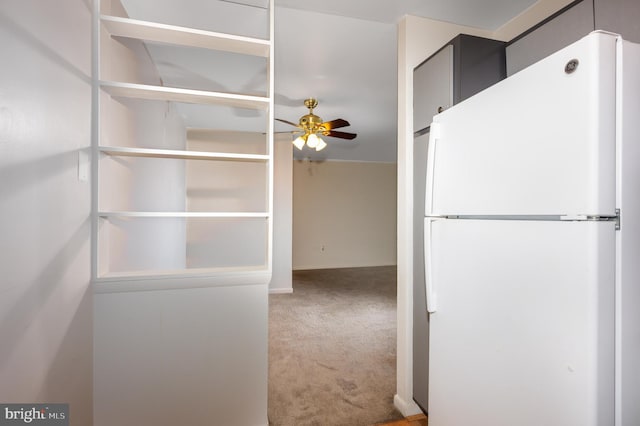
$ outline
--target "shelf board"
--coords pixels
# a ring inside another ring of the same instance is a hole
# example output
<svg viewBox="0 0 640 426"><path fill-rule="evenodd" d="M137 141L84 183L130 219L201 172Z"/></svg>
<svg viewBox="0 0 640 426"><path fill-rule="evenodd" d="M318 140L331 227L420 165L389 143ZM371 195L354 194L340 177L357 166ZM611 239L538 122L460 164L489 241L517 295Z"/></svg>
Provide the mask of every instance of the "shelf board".
<svg viewBox="0 0 640 426"><path fill-rule="evenodd" d="M98 217L105 218L190 218L269 218L269 212L152 212L130 211L102 211L97 213Z"/></svg>
<svg viewBox="0 0 640 426"><path fill-rule="evenodd" d="M100 19L111 35L172 44L183 46L204 48L263 57L268 57L270 50L270 42L266 40L183 27L158 23L106 15L102 15Z"/></svg>
<svg viewBox="0 0 640 426"><path fill-rule="evenodd" d="M170 101L199 104L210 104L252 109L267 110L271 99L264 97L197 90L148 85L143 84L107 81L101 81L99 86L112 96L140 99Z"/></svg>
<svg viewBox="0 0 640 426"><path fill-rule="evenodd" d="M266 265L246 266L199 268L194 268L175 270L151 270L116 272L107 272L93 279L93 284L94 293L107 293L137 291L179 289L226 286L267 285L271 279L272 270Z"/></svg>
<svg viewBox="0 0 640 426"><path fill-rule="evenodd" d="M250 162L248 161L261 162L269 161L269 155L253 154L223 153L194 151L155 149L140 148L99 146L99 151L105 154L116 156L147 157L152 158L168 158L181 159L204 160L233 161Z"/></svg>

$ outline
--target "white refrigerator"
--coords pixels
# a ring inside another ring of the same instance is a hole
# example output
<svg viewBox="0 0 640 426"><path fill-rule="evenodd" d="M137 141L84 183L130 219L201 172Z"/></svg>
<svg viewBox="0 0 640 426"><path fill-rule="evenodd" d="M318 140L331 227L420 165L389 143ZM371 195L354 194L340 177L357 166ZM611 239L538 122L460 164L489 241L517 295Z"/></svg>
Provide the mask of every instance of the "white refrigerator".
<svg viewBox="0 0 640 426"><path fill-rule="evenodd" d="M426 302L430 321L429 426L638 426L640 419L640 46L606 32L595 32L564 49L434 117L429 137L425 210L425 254Z"/></svg>

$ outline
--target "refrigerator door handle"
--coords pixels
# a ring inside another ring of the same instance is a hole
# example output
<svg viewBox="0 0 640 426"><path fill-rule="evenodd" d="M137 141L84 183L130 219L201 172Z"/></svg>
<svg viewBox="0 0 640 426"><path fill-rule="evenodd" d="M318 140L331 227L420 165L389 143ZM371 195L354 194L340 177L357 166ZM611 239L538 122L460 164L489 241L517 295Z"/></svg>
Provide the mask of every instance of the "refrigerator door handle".
<svg viewBox="0 0 640 426"><path fill-rule="evenodd" d="M426 183L425 206L425 216L429 216L433 215L433 196L435 167L436 147L436 143L440 136L441 129L439 123L433 122L430 127L429 139L428 143L427 154Z"/></svg>
<svg viewBox="0 0 640 426"><path fill-rule="evenodd" d="M426 305L428 313L436 313L436 294L434 288L432 268L432 222L437 219L426 217L424 225L424 241L425 273L425 283Z"/></svg>

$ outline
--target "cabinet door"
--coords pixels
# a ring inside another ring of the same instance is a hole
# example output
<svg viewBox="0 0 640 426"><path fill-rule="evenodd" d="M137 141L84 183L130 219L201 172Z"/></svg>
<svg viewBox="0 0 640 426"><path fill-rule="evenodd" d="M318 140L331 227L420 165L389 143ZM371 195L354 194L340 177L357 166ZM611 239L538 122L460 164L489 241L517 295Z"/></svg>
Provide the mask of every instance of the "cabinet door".
<svg viewBox="0 0 640 426"><path fill-rule="evenodd" d="M424 216L427 156L429 137L429 132L414 138L414 189L413 194L414 198L413 223L413 261L414 265L413 280L413 398L424 411L428 411L428 389L429 367L428 355L429 351L429 326L426 306L424 254Z"/></svg>
<svg viewBox="0 0 640 426"><path fill-rule="evenodd" d="M640 43L640 2L637 0L594 0L595 18L596 28L609 31L620 34L625 40Z"/></svg>
<svg viewBox="0 0 640 426"><path fill-rule="evenodd" d="M454 74L453 95L454 105L478 93L506 77L505 51L504 42L465 34L461 34L450 43L454 46Z"/></svg>
<svg viewBox="0 0 640 426"><path fill-rule="evenodd" d="M561 49L585 36L594 29L593 4L591 0L584 0L508 45L506 49L507 65L507 77Z"/></svg>
<svg viewBox="0 0 640 426"><path fill-rule="evenodd" d="M453 104L453 45L448 45L433 56L418 66L414 71L414 132L430 126L433 116L437 114L440 107L447 108Z"/></svg>

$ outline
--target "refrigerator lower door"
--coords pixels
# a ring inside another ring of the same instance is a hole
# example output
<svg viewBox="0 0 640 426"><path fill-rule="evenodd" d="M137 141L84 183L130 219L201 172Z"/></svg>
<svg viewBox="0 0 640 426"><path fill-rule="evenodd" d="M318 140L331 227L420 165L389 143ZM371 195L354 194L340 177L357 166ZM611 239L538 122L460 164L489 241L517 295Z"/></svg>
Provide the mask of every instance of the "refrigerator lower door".
<svg viewBox="0 0 640 426"><path fill-rule="evenodd" d="M429 426L608 426L614 424L614 308L615 224L610 222L577 221L573 222L494 220L459 220L426 218L425 236L431 269L425 273L431 282L426 295L437 300L430 318L430 345Z"/></svg>

